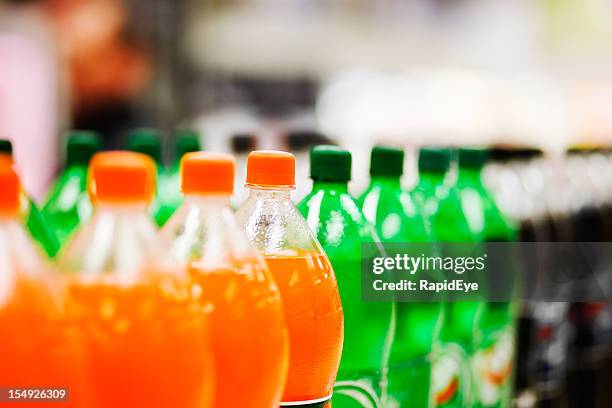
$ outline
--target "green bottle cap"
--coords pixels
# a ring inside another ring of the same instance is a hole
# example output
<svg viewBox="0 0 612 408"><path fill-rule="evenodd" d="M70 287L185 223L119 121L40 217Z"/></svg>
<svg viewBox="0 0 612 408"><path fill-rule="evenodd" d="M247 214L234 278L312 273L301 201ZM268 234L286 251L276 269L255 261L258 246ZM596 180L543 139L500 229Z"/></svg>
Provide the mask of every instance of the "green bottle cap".
<svg viewBox="0 0 612 408"><path fill-rule="evenodd" d="M458 149L458 162L460 168L466 168L479 169L483 167L486 162L488 158L488 151L483 148L467 147L463 147Z"/></svg>
<svg viewBox="0 0 612 408"><path fill-rule="evenodd" d="M150 128L138 128L140 129L135 129L129 132L127 142L127 149L133 151L145 154L151 157L159 164L162 160L162 139L161 134L158 130Z"/></svg>
<svg viewBox="0 0 612 408"><path fill-rule="evenodd" d="M87 166L93 155L101 150L102 146L101 140L99 134L93 131L85 130L74 130L69 132L66 148L66 166L75 165L80 165Z"/></svg>
<svg viewBox="0 0 612 408"><path fill-rule="evenodd" d="M12 155L13 151L13 147L11 141L10 141L6 139L0 139L0 153L11 155Z"/></svg>
<svg viewBox="0 0 612 408"><path fill-rule="evenodd" d="M451 160L451 153L450 149L446 148L422 147L419 151L419 156L418 165L419 171L434 172L445 172L449 169Z"/></svg>
<svg viewBox="0 0 612 408"><path fill-rule="evenodd" d="M375 146L371 151L370 174L372 176L395 176L399 177L403 174L404 154L403 150L399 148L378 146Z"/></svg>
<svg viewBox="0 0 612 408"><path fill-rule="evenodd" d="M310 170L311 178L316 181L347 182L351 179L351 154L347 151L332 145L320 145L312 148L310 155Z"/></svg>
<svg viewBox="0 0 612 408"><path fill-rule="evenodd" d="M198 131L194 129L177 129L174 134L175 138L175 156L177 163L182 158L184 154L201 150L200 135Z"/></svg>

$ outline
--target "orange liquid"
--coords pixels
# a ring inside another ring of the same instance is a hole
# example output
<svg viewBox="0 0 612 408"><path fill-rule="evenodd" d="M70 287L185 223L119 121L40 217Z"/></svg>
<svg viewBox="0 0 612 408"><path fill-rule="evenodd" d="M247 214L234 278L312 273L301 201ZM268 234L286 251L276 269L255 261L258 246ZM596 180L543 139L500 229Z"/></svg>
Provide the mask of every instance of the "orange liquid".
<svg viewBox="0 0 612 408"><path fill-rule="evenodd" d="M206 338L205 315L192 301L187 290L168 280L150 281L128 286L121 286L108 282L86 283L75 280L70 283L68 311L75 324L80 328L85 348L85 365L91 388L93 407L211 407L213 380L211 357Z"/></svg>
<svg viewBox="0 0 612 408"><path fill-rule="evenodd" d="M326 397L331 395L341 356L343 339L343 313L336 280L328 259L322 254L305 252L294 256L267 256L266 260L280 290L289 333L290 346L289 369L288 377L282 400L284 402L308 401Z"/></svg>
<svg viewBox="0 0 612 408"><path fill-rule="evenodd" d="M210 310L209 323L211 346L214 355L217 380L214 395L214 407L268 408L278 406L284 387L288 366L288 344L287 329L278 290L271 284L271 278L266 277L263 270L254 263L246 263L233 269L199 270L195 264L190 267L190 275L197 288L202 294L201 298L204 309Z"/></svg>
<svg viewBox="0 0 612 408"><path fill-rule="evenodd" d="M67 388L69 397L67 402L28 402L0 403L1 407L79 407L84 405L82 384L77 382L82 376L78 362L78 351L75 347L75 338L67 326L60 306L43 285L18 274L10 276L9 281L10 287L0 287L0 387L23 388Z"/></svg>

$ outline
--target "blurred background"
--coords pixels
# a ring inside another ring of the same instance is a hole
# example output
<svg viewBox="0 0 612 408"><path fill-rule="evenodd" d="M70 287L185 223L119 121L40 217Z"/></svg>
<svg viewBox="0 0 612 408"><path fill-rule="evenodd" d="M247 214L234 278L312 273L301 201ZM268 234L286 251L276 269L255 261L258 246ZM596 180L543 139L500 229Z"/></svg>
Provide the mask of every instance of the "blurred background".
<svg viewBox="0 0 612 408"><path fill-rule="evenodd" d="M612 1L606 0L0 0L0 138L11 139L24 186L38 200L42 199L62 166L68 129L91 129L101 133L106 148L122 148L128 131L136 127L156 127L164 133L166 165L173 161L173 134L176 128L198 129L204 149L231 152L238 159L237 202L242 200L245 156L253 149L280 149L292 151L297 156L297 200L309 190L307 153L313 144L335 142L353 152L353 192L361 192L367 184L370 147L376 144L403 146L408 153L406 187L416 180L414 152L422 144L497 146L484 176L505 212L520 223L522 241L612 240L592 227L612 220ZM541 303L527 306L520 332L516 406L610 406L612 401L607 379L612 378L612 306L599 304Z"/></svg>
<svg viewBox="0 0 612 408"><path fill-rule="evenodd" d="M515 143L534 145L554 154L577 142L606 143L612 136L612 25L612 3L607 0L209 0L0 0L0 136L14 140L26 187L40 198L59 167L65 129L86 128L102 132L107 147L120 147L126 130L136 126L160 127L168 137L176 126L192 126L201 130L205 149L241 152L253 148L284 148L300 153L326 137L352 149L355 159L355 189L364 187L370 146L380 142L410 146L425 143L468 144Z"/></svg>

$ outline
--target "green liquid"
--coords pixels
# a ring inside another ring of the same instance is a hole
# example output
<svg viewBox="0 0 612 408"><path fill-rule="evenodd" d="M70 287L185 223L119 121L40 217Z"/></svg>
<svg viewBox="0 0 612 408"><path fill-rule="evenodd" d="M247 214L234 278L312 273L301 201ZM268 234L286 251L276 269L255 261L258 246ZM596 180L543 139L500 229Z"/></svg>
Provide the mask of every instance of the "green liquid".
<svg viewBox="0 0 612 408"><path fill-rule="evenodd" d="M481 302L448 302L444 304L444 321L440 333L439 341L436 345L437 350L434 354L434 373L432 377L434 406L453 407L472 406L473 396L473 379L470 373L470 361L474 352L473 341L477 316L485 304ZM421 172L419 182L412 194L426 220L426 224L437 242L456 243L468 243L479 242L480 238L471 231L462 209L458 193L454 186L449 186L443 172ZM459 256L462 254L441 254L445 256Z"/></svg>
<svg viewBox="0 0 612 408"><path fill-rule="evenodd" d="M332 402L334 408L355 408L364 406L361 401L366 401L374 406L384 400L387 386L386 372L388 367L391 337L393 333L395 308L395 303L365 303L361 301L361 243L376 241L373 231L352 197L347 193L347 183L333 183L315 182L311 193L300 202L298 207L317 237L330 260L336 275L344 311L345 335L342 357Z"/></svg>
<svg viewBox="0 0 612 408"><path fill-rule="evenodd" d="M426 407L430 406L430 383L432 364L432 349L439 332L442 314L442 303L399 302L397 308L397 321L390 355L388 399L395 406ZM374 226L382 242L408 243L432 242L432 238L426 227L425 221L419 212L416 204L408 193L402 191L399 177L388 176L382 177L373 177L369 186L359 199L359 203L366 217Z"/></svg>
<svg viewBox="0 0 612 408"><path fill-rule="evenodd" d="M487 408L506 407L511 406L512 379L515 345L515 304L508 302L489 302L484 305L476 321L476 335L474 341L475 352L472 358L472 367L475 377L475 392L477 396L474 406ZM460 198L472 232L482 237L487 242L515 242L518 232L498 208L492 196L481 181L481 167L473 168L460 168L457 183ZM505 272L504 277L510 273Z"/></svg>
<svg viewBox="0 0 612 408"><path fill-rule="evenodd" d="M93 209L87 191L87 166L75 165L67 168L60 176L56 182L52 187L42 211L50 226L55 232L60 246L64 246L77 228L92 215Z"/></svg>

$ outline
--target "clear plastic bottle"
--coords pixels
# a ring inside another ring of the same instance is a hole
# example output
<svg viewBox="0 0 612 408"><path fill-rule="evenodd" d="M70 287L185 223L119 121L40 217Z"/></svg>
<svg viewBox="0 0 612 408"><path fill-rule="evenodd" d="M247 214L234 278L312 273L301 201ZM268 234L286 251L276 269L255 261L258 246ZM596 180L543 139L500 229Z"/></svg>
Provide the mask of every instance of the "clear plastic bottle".
<svg viewBox="0 0 612 408"><path fill-rule="evenodd" d="M150 407L183 406L188 407L210 407L213 383L212 356L207 345L206 313L193 302L187 277L169 263L169 257L157 235L155 226L147 213L147 207L154 194L155 176L155 163L145 155L131 152L103 152L94 156L91 163L91 185L88 190L94 195L95 208L93 218L79 230L61 255L59 266L68 275L67 312L77 327L85 348L85 364L92 391L93 407L127 406Z"/></svg>
<svg viewBox="0 0 612 408"><path fill-rule="evenodd" d="M290 349L288 378L280 406L328 406L339 365L343 341L343 312L336 279L330 262L305 221L291 200L290 194L295 184L295 160L292 154L276 151L256 151L249 154L247 166L247 186L250 190L249 197L237 212L237 218L244 225L248 238L264 256L280 290L289 333Z"/></svg>
<svg viewBox="0 0 612 408"><path fill-rule="evenodd" d="M199 152L186 154L181 163L182 174L181 189L185 196L184 202L160 233L176 261L188 269L196 291L201 292L200 303L210 311L210 326L211 345L214 355L217 381L214 396L214 407L275 407L279 404L285 384L288 366L288 335L279 291L265 263L250 243L235 218L230 207L230 198L233 188L235 161L229 154Z"/></svg>
<svg viewBox="0 0 612 408"><path fill-rule="evenodd" d="M66 324L62 309L60 287L47 270L41 255L31 241L19 215L21 190L18 178L10 163L0 163L0 326L3 330L0 339L0 386L7 387L25 388L32 387L46 387L71 388L71 396L68 406L80 406L83 402L82 388L75 381L81 377L78 367L78 352ZM21 401L14 404L2 404L2 406L28 407L28 402Z"/></svg>

